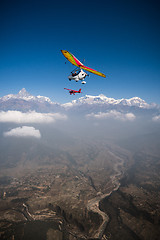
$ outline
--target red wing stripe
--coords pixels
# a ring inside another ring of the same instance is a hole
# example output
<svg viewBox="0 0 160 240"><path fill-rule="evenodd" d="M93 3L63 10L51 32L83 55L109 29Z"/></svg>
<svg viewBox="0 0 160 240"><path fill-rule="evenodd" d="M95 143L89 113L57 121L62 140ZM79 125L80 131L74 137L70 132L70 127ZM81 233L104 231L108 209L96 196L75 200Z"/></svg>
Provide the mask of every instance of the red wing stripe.
<svg viewBox="0 0 160 240"><path fill-rule="evenodd" d="M84 66L73 54L72 56L78 66Z"/></svg>

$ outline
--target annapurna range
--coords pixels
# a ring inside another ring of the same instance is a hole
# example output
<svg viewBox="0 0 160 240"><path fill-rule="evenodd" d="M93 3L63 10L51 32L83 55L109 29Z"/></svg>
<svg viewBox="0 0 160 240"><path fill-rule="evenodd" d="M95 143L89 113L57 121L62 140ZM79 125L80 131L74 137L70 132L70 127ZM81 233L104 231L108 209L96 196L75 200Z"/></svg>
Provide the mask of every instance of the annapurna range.
<svg viewBox="0 0 160 240"><path fill-rule="evenodd" d="M109 109L124 110L128 111L129 109L150 110L159 111L159 105L158 105L154 103L149 104L147 103L142 99L138 97L133 97L129 99L119 99L109 98L102 94L95 96L87 95L76 100L73 100L70 102L62 104L53 102L48 97L42 96L34 96L27 92L25 88L21 89L18 94L11 94L4 96L0 98L0 111L16 110L25 112L30 110L34 110L40 112L50 112L65 111L69 111L78 109L78 112L87 110L91 111L95 111L95 112Z"/></svg>

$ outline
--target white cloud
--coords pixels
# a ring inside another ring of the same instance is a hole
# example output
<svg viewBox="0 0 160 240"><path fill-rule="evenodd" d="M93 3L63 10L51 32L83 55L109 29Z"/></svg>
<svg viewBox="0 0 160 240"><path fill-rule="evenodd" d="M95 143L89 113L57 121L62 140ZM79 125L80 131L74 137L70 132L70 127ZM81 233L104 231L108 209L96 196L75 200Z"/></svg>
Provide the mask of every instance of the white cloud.
<svg viewBox="0 0 160 240"><path fill-rule="evenodd" d="M152 120L158 122L160 122L160 115L153 117Z"/></svg>
<svg viewBox="0 0 160 240"><path fill-rule="evenodd" d="M135 116L133 113L122 113L115 110L112 110L108 112L100 112L96 114L93 113L89 114L86 115L87 118L105 119L109 118L114 119L115 119L123 121L131 121L135 120L136 117Z"/></svg>
<svg viewBox="0 0 160 240"><path fill-rule="evenodd" d="M6 137L10 136L21 137L30 137L41 138L41 136L40 131L34 128L35 127L25 126L21 126L23 127L19 127L9 130L11 131L5 132L2 134Z"/></svg>
<svg viewBox="0 0 160 240"><path fill-rule="evenodd" d="M54 122L54 121L59 119L62 120L66 120L67 118L67 116L63 114L57 113L39 113L34 111L30 111L25 113L18 111L14 111L8 110L10 111L1 111L0 114L0 122L6 122L23 123L49 123Z"/></svg>

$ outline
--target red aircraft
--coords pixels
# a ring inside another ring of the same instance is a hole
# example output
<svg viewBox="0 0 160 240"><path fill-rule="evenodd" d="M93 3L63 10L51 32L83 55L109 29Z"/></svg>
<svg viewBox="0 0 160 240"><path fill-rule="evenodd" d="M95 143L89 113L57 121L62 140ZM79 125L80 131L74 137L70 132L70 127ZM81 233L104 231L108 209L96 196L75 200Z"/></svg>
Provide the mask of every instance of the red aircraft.
<svg viewBox="0 0 160 240"><path fill-rule="evenodd" d="M79 89L79 91L74 90L65 88L63 88L69 91L70 95L73 95L71 94L75 95L75 93L81 93L81 89Z"/></svg>

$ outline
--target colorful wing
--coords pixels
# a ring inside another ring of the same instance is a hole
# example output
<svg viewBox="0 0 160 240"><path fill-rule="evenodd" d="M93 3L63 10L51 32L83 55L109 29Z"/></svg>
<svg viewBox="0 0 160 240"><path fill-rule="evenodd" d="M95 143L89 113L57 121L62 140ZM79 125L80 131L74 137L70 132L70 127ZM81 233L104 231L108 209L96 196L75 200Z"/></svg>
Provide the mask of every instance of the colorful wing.
<svg viewBox="0 0 160 240"><path fill-rule="evenodd" d="M90 72L100 76L103 77L107 77L102 73L97 71L88 67L87 67L80 62L74 55L69 52L65 50L61 50L62 53L67 59L69 61L74 65L83 69Z"/></svg>
<svg viewBox="0 0 160 240"><path fill-rule="evenodd" d="M65 56L67 60L71 62L72 64L78 67L82 66L83 65L74 55L69 52L65 50L61 50L62 54Z"/></svg>
<svg viewBox="0 0 160 240"><path fill-rule="evenodd" d="M79 67L85 70L100 76L105 78L106 76L106 75L102 73L90 68L83 65L84 66L81 66Z"/></svg>

